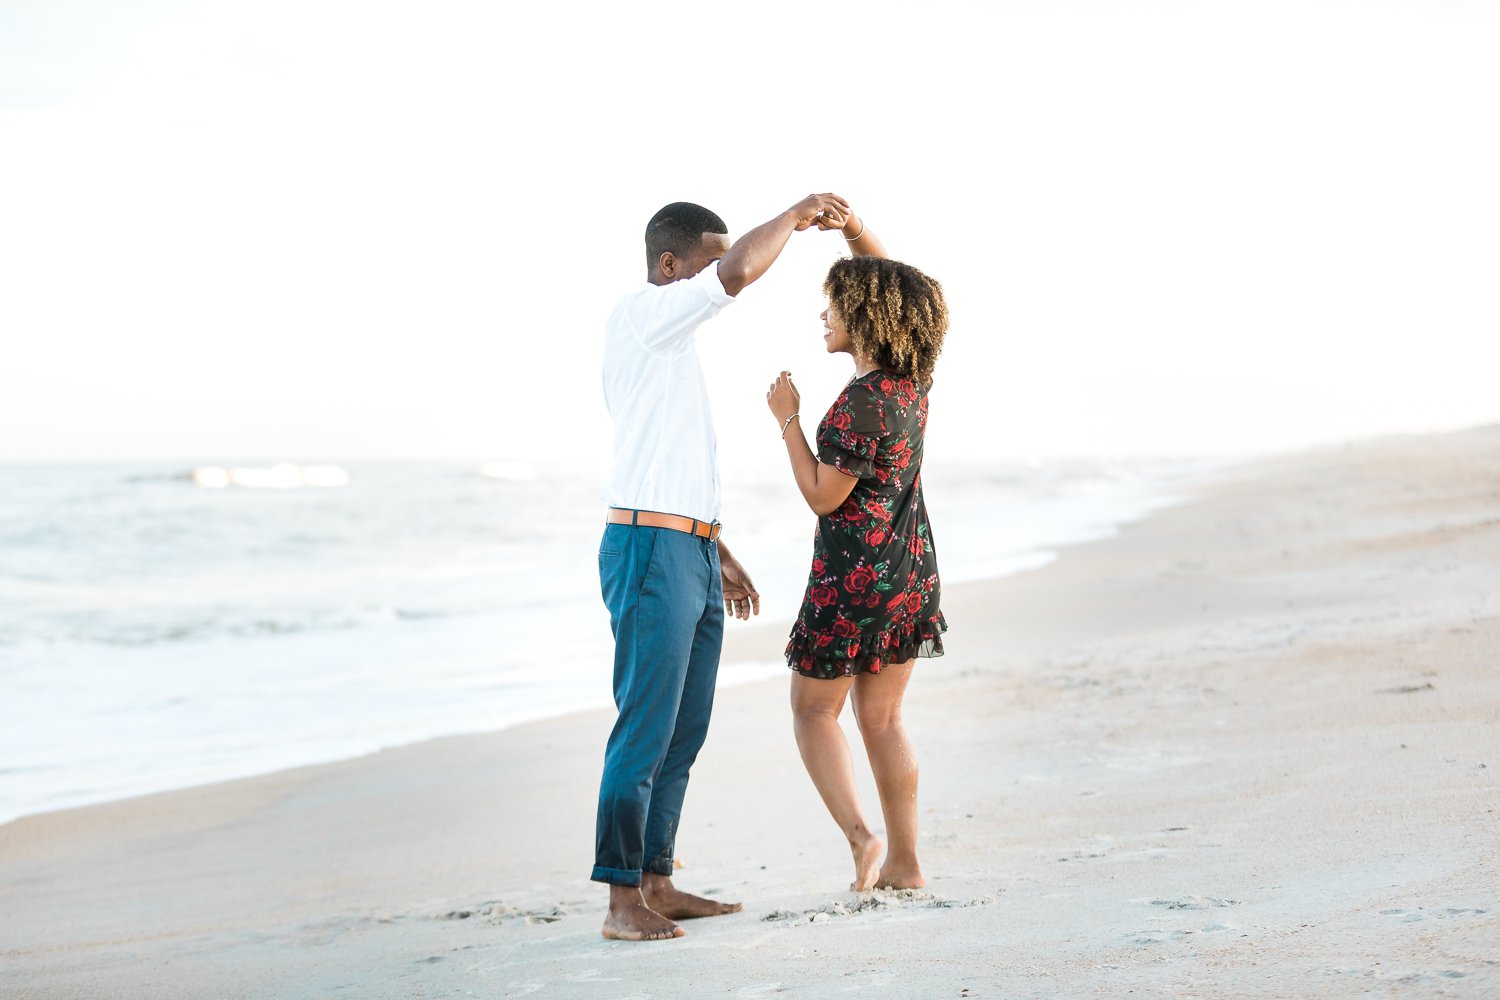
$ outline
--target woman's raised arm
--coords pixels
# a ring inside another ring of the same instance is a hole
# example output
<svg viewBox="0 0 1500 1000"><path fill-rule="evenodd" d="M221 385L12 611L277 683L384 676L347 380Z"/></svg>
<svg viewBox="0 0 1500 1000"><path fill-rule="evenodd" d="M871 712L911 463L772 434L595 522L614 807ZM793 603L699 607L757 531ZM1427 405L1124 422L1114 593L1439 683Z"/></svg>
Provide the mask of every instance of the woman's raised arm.
<svg viewBox="0 0 1500 1000"><path fill-rule="evenodd" d="M866 256L884 258L889 256L880 240L869 228L865 221L851 210L842 217L844 221L840 231L844 238L849 244L849 249L854 256Z"/></svg>

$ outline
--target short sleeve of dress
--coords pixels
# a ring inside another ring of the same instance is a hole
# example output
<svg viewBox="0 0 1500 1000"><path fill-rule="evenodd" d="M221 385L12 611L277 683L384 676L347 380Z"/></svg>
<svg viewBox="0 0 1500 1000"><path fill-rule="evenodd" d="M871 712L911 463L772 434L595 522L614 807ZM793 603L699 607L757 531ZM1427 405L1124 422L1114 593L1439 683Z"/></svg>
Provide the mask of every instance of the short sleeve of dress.
<svg viewBox="0 0 1500 1000"><path fill-rule="evenodd" d="M820 462L835 467L844 473L861 479L873 477L879 460L880 446L888 431L883 399L872 387L864 384L851 384L837 399L819 426L817 441L817 457Z"/></svg>

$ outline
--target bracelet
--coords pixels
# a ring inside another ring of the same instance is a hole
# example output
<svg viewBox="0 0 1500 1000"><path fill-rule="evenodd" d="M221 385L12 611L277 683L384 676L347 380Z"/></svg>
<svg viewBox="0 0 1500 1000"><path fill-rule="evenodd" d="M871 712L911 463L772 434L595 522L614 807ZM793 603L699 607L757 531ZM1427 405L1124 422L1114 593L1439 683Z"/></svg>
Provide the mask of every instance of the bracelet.
<svg viewBox="0 0 1500 1000"><path fill-rule="evenodd" d="M794 413L786 419L786 420L783 424L781 431L781 436L784 441L786 431L792 421L800 416L800 413Z"/></svg>
<svg viewBox="0 0 1500 1000"><path fill-rule="evenodd" d="M844 239L851 242L857 240L862 237L865 225L862 219L861 222L861 229L854 237L844 236Z"/></svg>

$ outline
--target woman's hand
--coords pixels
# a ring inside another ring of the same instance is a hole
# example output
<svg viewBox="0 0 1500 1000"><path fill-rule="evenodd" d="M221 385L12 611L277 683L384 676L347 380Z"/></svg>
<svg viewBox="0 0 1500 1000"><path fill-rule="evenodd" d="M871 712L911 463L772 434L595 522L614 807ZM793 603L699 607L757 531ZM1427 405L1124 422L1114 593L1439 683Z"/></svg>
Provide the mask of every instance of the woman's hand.
<svg viewBox="0 0 1500 1000"><path fill-rule="evenodd" d="M784 370L768 390L767 402L780 427L797 486L813 512L822 516L835 510L845 501L859 481L857 476L845 473L834 466L822 464L812 451L801 428L794 434L788 433L790 418L800 413L800 394L791 380L790 372Z"/></svg>
<svg viewBox="0 0 1500 1000"><path fill-rule="evenodd" d="M784 425L791 416L800 412L800 393L792 382L790 372L782 371L776 380L771 384L767 394L767 403L779 425Z"/></svg>
<svg viewBox="0 0 1500 1000"><path fill-rule="evenodd" d="M820 231L840 230L844 228L852 214L846 205L835 205L823 210L814 221Z"/></svg>
<svg viewBox="0 0 1500 1000"><path fill-rule="evenodd" d="M849 211L848 202L839 196L831 193L809 195L792 207L789 211L794 221L794 231L801 232L815 225L821 230L841 228Z"/></svg>
<svg viewBox="0 0 1500 1000"><path fill-rule="evenodd" d="M848 249L854 256L868 256L886 258L888 254L880 240L867 230L865 221L860 217L845 202L822 212L815 221L819 229L826 231L839 231L848 244Z"/></svg>

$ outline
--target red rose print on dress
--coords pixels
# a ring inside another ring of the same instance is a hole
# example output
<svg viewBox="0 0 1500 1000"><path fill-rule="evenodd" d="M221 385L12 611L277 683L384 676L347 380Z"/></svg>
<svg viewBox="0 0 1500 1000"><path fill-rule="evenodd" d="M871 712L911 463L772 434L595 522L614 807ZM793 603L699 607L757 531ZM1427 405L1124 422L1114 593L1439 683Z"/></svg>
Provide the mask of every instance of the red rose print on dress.
<svg viewBox="0 0 1500 1000"><path fill-rule="evenodd" d="M847 519L859 513L861 509L859 499L852 494L846 499L837 512L842 518Z"/></svg>
<svg viewBox="0 0 1500 1000"><path fill-rule="evenodd" d="M877 579L874 570L867 566L860 566L853 570L846 578L844 584L846 591L851 594L863 594Z"/></svg>
<svg viewBox="0 0 1500 1000"><path fill-rule="evenodd" d="M926 392L896 372L879 370L852 380L818 425L815 445L819 461L859 476L850 495L837 511L819 518L814 540L809 583L787 649L788 663L807 676L827 678L880 670L888 663L901 662L921 652L939 654L946 623L941 615L936 553L927 529L921 470L928 401Z"/></svg>

